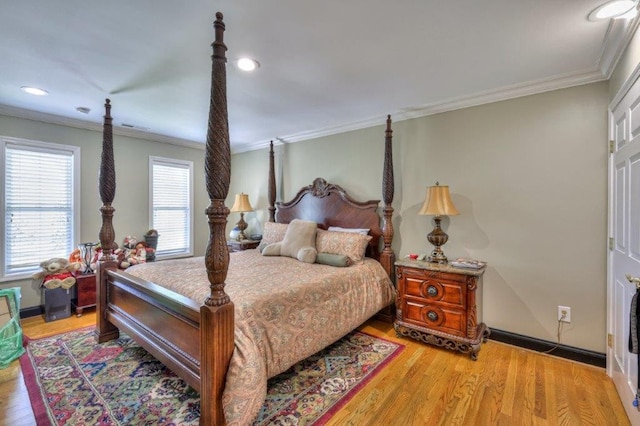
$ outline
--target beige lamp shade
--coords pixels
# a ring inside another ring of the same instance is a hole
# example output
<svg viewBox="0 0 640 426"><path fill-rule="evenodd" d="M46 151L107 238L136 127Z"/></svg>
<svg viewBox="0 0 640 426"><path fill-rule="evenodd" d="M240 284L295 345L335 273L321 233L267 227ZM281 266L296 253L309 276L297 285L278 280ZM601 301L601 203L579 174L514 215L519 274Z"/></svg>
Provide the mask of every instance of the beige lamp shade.
<svg viewBox="0 0 640 426"><path fill-rule="evenodd" d="M230 211L231 212L247 212L254 211L249 201L247 194L241 193L235 195L235 201Z"/></svg>
<svg viewBox="0 0 640 426"><path fill-rule="evenodd" d="M453 204L450 195L448 186L441 186L437 182L435 186L428 187L425 201L419 213L421 215L447 216L460 214Z"/></svg>

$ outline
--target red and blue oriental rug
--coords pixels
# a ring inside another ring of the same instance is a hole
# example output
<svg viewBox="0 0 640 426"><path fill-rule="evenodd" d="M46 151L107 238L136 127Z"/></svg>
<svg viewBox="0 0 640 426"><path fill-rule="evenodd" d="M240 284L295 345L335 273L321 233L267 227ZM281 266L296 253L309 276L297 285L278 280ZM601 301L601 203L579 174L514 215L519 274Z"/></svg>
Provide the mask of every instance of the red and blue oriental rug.
<svg viewBox="0 0 640 426"><path fill-rule="evenodd" d="M46 338L29 341L26 354L21 357L20 361L38 426L65 425L199 425L199 394L125 335L115 340L101 344L95 342L92 329L83 329ZM287 371L269 380L267 397L254 425L286 424L293 425L322 425L380 370L403 349L402 345L359 332L353 332L317 354L297 364Z"/></svg>

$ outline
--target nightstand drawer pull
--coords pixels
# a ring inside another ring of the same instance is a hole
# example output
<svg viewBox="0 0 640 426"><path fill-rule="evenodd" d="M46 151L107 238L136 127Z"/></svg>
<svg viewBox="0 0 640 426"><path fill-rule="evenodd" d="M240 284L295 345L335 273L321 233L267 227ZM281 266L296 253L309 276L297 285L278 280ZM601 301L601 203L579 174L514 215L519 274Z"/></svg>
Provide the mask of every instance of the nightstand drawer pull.
<svg viewBox="0 0 640 426"><path fill-rule="evenodd" d="M435 286L431 285L429 285L427 289L427 294L432 297L434 297L438 295L438 290Z"/></svg>
<svg viewBox="0 0 640 426"><path fill-rule="evenodd" d="M433 311L429 311L427 314L428 319L435 322L436 321L438 320L438 315L437 313Z"/></svg>

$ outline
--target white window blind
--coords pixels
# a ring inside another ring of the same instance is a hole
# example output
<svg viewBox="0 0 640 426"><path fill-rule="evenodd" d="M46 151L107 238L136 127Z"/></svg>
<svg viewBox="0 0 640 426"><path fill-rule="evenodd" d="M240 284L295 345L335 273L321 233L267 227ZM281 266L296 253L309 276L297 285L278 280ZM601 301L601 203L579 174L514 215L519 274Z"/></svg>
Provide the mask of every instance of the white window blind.
<svg viewBox="0 0 640 426"><path fill-rule="evenodd" d="M79 188L77 170L79 163L79 148L69 146L30 141L2 138L4 182L2 199L4 220L2 228L4 240L2 259L2 280L15 279L29 276L38 269L41 261L54 257L67 258L75 246L77 208L75 189Z"/></svg>
<svg viewBox="0 0 640 426"><path fill-rule="evenodd" d="M193 215L192 211L193 197L192 183L193 179L193 162L150 157L151 189L150 199L151 213L151 228L157 230L159 235L156 256L160 258L175 257L193 255Z"/></svg>

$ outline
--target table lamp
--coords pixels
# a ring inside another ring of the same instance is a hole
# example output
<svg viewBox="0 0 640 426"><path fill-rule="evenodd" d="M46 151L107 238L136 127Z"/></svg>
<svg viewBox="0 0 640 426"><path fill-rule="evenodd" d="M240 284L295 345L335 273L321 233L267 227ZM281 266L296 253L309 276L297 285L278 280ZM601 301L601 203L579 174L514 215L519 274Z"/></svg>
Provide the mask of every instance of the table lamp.
<svg viewBox="0 0 640 426"><path fill-rule="evenodd" d="M459 213L453 204L450 195L448 186L440 186L437 181L435 186L428 187L425 201L419 213L421 215L434 215L435 228L427 235L427 240L435 247L428 258L428 262L439 263L447 263L448 261L441 248L448 240L448 236L441 228L440 222L442 216L458 215Z"/></svg>
<svg viewBox="0 0 640 426"><path fill-rule="evenodd" d="M244 213L254 211L249 201L247 194L241 193L235 195L235 201L230 211L231 212L240 212L240 221L237 222L236 227L239 231L239 232L236 238L239 241L248 239L244 233L244 231L248 225L244 220Z"/></svg>

